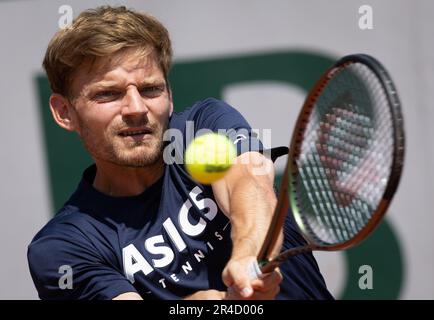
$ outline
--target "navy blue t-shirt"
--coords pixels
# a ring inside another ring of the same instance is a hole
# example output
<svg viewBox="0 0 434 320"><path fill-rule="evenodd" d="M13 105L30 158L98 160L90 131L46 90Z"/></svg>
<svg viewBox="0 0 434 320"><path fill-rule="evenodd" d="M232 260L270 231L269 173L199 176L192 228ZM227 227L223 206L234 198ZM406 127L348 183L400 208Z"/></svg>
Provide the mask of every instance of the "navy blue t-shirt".
<svg viewBox="0 0 434 320"><path fill-rule="evenodd" d="M172 113L169 127L174 134L167 139L167 159L172 159L172 163L166 164L163 176L140 195L128 197L111 197L98 191L92 186L96 171L95 164L86 169L78 188L60 211L41 229L28 247L28 260L31 274L41 299L111 299L124 292L136 292L146 299L178 299L200 290L212 289L226 290L221 278L222 270L231 255L230 221L217 206L211 187L199 184L190 178L182 163L184 148L197 132L204 128L214 131L226 129L228 135L236 144L239 154L249 150L262 150L262 145L253 133L247 122L235 109L223 102L211 98L200 102L180 113ZM279 299L321 299L332 298L327 290L315 260L311 254L302 254L287 261L281 268L284 278ZM284 247L290 247L305 243L290 219L286 219ZM184 139L176 139L177 131Z"/></svg>

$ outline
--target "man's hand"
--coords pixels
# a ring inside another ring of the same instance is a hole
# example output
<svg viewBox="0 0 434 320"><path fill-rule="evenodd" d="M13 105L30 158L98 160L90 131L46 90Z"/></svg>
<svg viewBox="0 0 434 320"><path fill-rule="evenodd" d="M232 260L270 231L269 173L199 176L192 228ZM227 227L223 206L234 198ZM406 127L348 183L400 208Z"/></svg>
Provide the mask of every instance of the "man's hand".
<svg viewBox="0 0 434 320"><path fill-rule="evenodd" d="M279 270L275 270L269 273L261 275L259 279L251 279L249 271L251 264L255 263L255 257L250 256L239 259L231 259L228 263L223 272L223 280L228 289L225 299L236 300L241 300L245 299L252 300L269 300L274 299L279 292L279 285L282 280L282 276Z"/></svg>
<svg viewBox="0 0 434 320"><path fill-rule="evenodd" d="M184 298L186 300L221 300L225 298L226 296L226 292L214 290L205 290L196 292L195 293Z"/></svg>

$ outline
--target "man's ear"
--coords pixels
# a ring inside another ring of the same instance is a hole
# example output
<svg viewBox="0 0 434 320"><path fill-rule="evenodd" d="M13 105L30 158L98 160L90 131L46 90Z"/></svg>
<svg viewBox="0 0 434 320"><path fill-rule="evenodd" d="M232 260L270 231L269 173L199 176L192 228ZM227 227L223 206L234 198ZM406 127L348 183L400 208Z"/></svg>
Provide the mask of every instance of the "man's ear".
<svg viewBox="0 0 434 320"><path fill-rule="evenodd" d="M173 112L173 102L171 99L170 104L170 114L169 115L171 116Z"/></svg>
<svg viewBox="0 0 434 320"><path fill-rule="evenodd" d="M169 116L171 116L173 112L174 107L173 104L173 98L171 89L169 86L169 93L170 107L170 111Z"/></svg>
<svg viewBox="0 0 434 320"><path fill-rule="evenodd" d="M168 91L168 95L170 103L170 109L169 116L171 116L173 112L173 97L171 87L169 82L167 78L167 76L165 79L167 91Z"/></svg>
<svg viewBox="0 0 434 320"><path fill-rule="evenodd" d="M50 97L49 102L52 115L56 123L61 127L69 131L74 131L77 129L75 119L73 112L74 112L73 107L67 98L59 94L52 94Z"/></svg>

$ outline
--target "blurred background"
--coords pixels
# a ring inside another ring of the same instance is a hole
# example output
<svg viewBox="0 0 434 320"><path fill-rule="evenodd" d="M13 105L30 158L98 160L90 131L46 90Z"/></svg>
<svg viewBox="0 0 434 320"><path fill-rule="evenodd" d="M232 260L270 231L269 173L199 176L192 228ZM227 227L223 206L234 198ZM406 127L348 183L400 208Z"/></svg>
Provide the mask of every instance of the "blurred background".
<svg viewBox="0 0 434 320"><path fill-rule="evenodd" d="M74 189L84 168L91 162L73 135L68 135L54 125L50 117L47 101L50 91L40 64L51 36L72 17L76 17L82 10L104 4L122 5L151 13L164 23L171 34L174 50L174 66L170 77L173 90L176 110L181 110L195 101L211 96L225 100L238 109L261 135L263 129L272 129L271 141L264 141L271 146L287 145L297 115L307 92L321 73L337 59L346 54L363 52L374 56L386 66L395 81L402 101L407 137L407 151L404 173L398 192L385 220L370 238L356 248L336 253L315 253L329 288L337 299L434 299L434 290L433 207L434 176L432 167L434 154L433 136L434 105L434 45L431 39L434 26L434 2L430 0L381 0L376 1L338 0L329 1L251 0L200 0L94 1L52 0L14 1L0 0L0 135L3 139L0 155L0 194L1 212L0 251L2 255L0 266L0 299L38 299L28 269L26 255L27 247L35 233L49 220ZM367 288L362 285L368 269L372 271L372 285ZM276 164L279 173L286 159L282 159Z"/></svg>

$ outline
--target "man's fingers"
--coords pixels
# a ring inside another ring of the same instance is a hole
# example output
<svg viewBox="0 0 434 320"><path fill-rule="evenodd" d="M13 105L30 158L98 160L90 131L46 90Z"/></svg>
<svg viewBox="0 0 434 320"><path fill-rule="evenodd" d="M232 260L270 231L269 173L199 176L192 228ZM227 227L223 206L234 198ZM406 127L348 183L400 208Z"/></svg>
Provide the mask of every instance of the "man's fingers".
<svg viewBox="0 0 434 320"><path fill-rule="evenodd" d="M255 291L264 292L268 291L270 288L278 286L281 282L283 278L279 270L277 269L272 272L265 274L261 275L261 279L257 279L253 281L252 282L252 286Z"/></svg>
<svg viewBox="0 0 434 320"><path fill-rule="evenodd" d="M252 279L249 267L251 267L252 263L256 261L255 257L247 257L236 261L230 261L223 272L223 280L228 289L226 299L237 299L235 300L244 299L273 299L279 291L279 285L282 280L282 276L278 268L270 273L261 274L259 278Z"/></svg>
<svg viewBox="0 0 434 320"><path fill-rule="evenodd" d="M249 297L253 294L253 290L250 281L249 277L243 275L239 275L235 280L232 286L231 287L244 298L248 298Z"/></svg>
<svg viewBox="0 0 434 320"><path fill-rule="evenodd" d="M264 292L259 291L255 291L254 295L249 299L256 300L271 300L275 299L275 298L280 291L280 287L278 286L276 286Z"/></svg>
<svg viewBox="0 0 434 320"><path fill-rule="evenodd" d="M246 266L247 266L249 261L244 261L244 263L234 262L229 263L225 269L223 273L223 280L226 286L231 290L235 291L235 293L243 298L249 298L253 293L253 289L251 283L250 275Z"/></svg>
<svg viewBox="0 0 434 320"><path fill-rule="evenodd" d="M242 297L231 288L228 288L227 294L225 298L223 299L228 300L272 300L276 297L280 290L280 286L276 286L266 291L254 291L253 295L247 298Z"/></svg>

